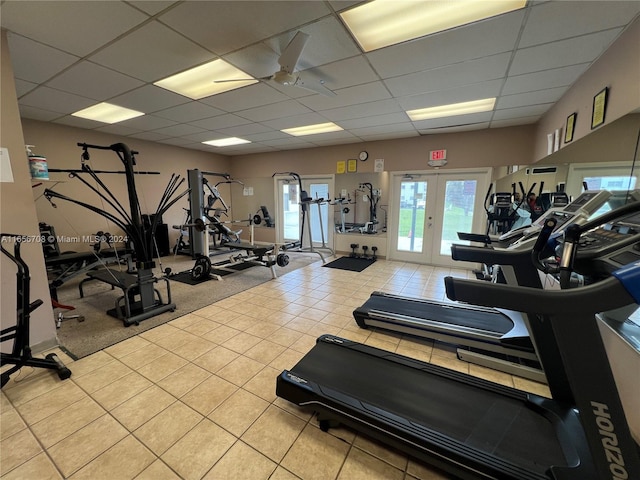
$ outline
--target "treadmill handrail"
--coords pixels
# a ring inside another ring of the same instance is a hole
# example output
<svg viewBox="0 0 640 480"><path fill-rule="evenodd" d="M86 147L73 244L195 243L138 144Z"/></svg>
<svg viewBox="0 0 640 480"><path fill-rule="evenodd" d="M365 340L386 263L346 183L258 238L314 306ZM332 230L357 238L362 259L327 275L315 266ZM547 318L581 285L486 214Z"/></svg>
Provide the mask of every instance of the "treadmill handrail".
<svg viewBox="0 0 640 480"><path fill-rule="evenodd" d="M487 264L514 265L518 265L522 264L531 265L530 256L530 250L523 251L502 249L500 250L477 246L470 246L458 244L451 244L452 259L462 261L481 262Z"/></svg>
<svg viewBox="0 0 640 480"><path fill-rule="evenodd" d="M552 314L556 316L564 314L594 314L626 306L635 303L634 298L621 286L619 281L615 276L592 285L566 290L542 290L529 287L507 285L449 277L444 278L447 295L451 300L469 302L479 305L497 307L541 314ZM593 301L585 301L594 298L598 298L597 309Z"/></svg>

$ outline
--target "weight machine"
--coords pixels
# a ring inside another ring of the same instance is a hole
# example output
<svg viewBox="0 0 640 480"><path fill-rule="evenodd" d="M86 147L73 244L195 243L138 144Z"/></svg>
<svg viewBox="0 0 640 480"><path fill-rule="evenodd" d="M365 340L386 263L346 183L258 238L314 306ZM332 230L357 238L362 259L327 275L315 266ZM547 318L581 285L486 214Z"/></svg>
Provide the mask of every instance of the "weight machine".
<svg viewBox="0 0 640 480"><path fill-rule="evenodd" d="M120 288L124 294L115 300L115 307L106 313L122 321L126 327L162 313L175 310L176 306L171 300L171 294L169 282L165 276L158 278L152 273L156 265L153 259L155 232L159 220L166 211L184 196L188 194L188 189L177 195L178 188L185 182L177 175L173 174L161 197L152 222L148 227L143 223L140 205L136 188L134 167L136 152L131 150L126 144L118 143L107 146L92 145L84 143L77 143L82 149L81 161L82 165L80 172L72 172L70 176L78 179L95 193L116 212L112 213L87 203L73 199L50 189L44 190L44 195L55 208L52 198L62 199L83 207L106 218L124 231L134 251L136 262L136 272L124 272L106 268L89 272L79 286L81 297L83 294L82 287L85 282L95 280ZM89 149L110 150L116 153L124 165L128 193L129 207L128 212L90 166L84 162L90 160ZM165 304L159 291L154 287L160 280L164 281L168 298ZM81 174L88 174L104 193L82 178Z"/></svg>
<svg viewBox="0 0 640 480"><path fill-rule="evenodd" d="M218 186L223 183L236 183L243 185L240 181L232 180L230 174L203 171L196 169L186 171L190 191L189 196L189 209L185 209L187 213L187 217L185 223L181 225L174 225L173 228L181 231L175 249L176 253L187 253L195 259L201 256L210 256L210 249L209 238L213 235L214 249L228 242L239 242L240 231L234 231L230 229L219 220L221 215L228 215L229 208L218 190ZM221 182L211 185L206 176L214 176L224 178ZM188 246L183 240L187 231L189 238ZM195 222L200 222L198 228L194 228ZM208 193L205 201L205 188Z"/></svg>
<svg viewBox="0 0 640 480"><path fill-rule="evenodd" d="M377 217L377 208L380 198L380 193L378 189L374 189L371 183L366 182L359 184L359 190L363 191L368 190L367 198L369 202L369 220L364 226L360 228L360 233L367 234L373 234L377 233L377 226L378 222Z"/></svg>

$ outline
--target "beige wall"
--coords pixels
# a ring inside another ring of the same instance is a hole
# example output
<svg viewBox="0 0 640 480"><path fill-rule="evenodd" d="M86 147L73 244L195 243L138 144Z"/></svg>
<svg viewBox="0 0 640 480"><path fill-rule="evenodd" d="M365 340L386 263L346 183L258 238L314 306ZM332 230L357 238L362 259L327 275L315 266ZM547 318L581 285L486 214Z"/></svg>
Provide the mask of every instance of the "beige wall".
<svg viewBox="0 0 640 480"><path fill-rule="evenodd" d="M605 119L605 124L598 129L640 108L640 54L638 53L640 44L640 18L638 18L620 37L579 79L543 117L538 123L532 161L537 161L547 156L547 134L561 127L563 133L567 117L573 113L577 113L574 141L567 146L591 133L591 120L593 97L605 87L609 88ZM561 148L566 145L561 141Z"/></svg>
<svg viewBox="0 0 640 480"><path fill-rule="evenodd" d="M0 41L1 50L0 109L0 146L7 149L11 160L11 167L14 179L13 183L0 183L0 231L25 235L35 237L38 233L38 222L32 197L31 180L25 148L17 101L13 72L6 40L6 32L2 31ZM31 314L30 345L45 347L55 344L55 326L49 293L42 250L40 243L23 243L22 254L29 266L31 275L31 291L30 300L42 299L45 303ZM0 261L0 325L3 330L16 324L16 267L2 254ZM0 347L4 353L12 348L12 342L5 342ZM3 247L13 254L13 243L4 243Z"/></svg>
<svg viewBox="0 0 640 480"><path fill-rule="evenodd" d="M383 158L385 171L423 170L432 168L427 165L429 150L446 149L448 163L444 168L490 167L529 163L534 140L535 126L524 126L446 134L421 136L401 139L343 145L319 148L248 155L234 157L231 163L231 173L235 178L270 177L276 171L294 171L302 175L335 173L337 161L356 158L360 150L367 150L370 158L365 162L358 162L358 173L373 173L375 159Z"/></svg>

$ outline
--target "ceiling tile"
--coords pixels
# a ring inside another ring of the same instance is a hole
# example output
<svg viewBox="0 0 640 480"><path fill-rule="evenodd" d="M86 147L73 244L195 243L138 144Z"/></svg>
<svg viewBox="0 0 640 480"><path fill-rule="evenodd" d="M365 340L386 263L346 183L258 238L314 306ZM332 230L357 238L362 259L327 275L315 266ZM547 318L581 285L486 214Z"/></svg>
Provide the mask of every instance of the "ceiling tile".
<svg viewBox="0 0 640 480"><path fill-rule="evenodd" d="M275 119L283 117L287 117L293 115L297 115L310 112L311 110L298 102L293 100L282 102L277 104L267 105L237 112L242 117L253 121L262 122L266 120Z"/></svg>
<svg viewBox="0 0 640 480"><path fill-rule="evenodd" d="M147 113L152 113L189 102L188 98L153 85L146 85L111 99L110 102L124 107L130 108Z"/></svg>
<svg viewBox="0 0 640 480"><path fill-rule="evenodd" d="M370 116L356 119L344 120L340 121L339 125L345 129L350 130L377 125L380 126L408 122L410 121L406 113L402 112L403 113L395 113L383 115Z"/></svg>
<svg viewBox="0 0 640 480"><path fill-rule="evenodd" d="M502 79L466 85L456 88L406 97L398 98L398 102L405 111L408 110L463 102L488 98L498 97L503 81Z"/></svg>
<svg viewBox="0 0 640 480"><path fill-rule="evenodd" d="M24 36L67 52L83 57L148 19L148 16L123 2L107 1L78 1L58 0L56 1L19 1L3 2L1 22L3 28L13 31L17 31Z"/></svg>
<svg viewBox="0 0 640 480"><path fill-rule="evenodd" d="M99 101L103 101L127 91L132 90L144 84L141 81L87 61L84 61L76 64L47 83L50 87L84 96Z"/></svg>
<svg viewBox="0 0 640 480"><path fill-rule="evenodd" d="M626 25L631 18L640 12L640 2L636 1L593 1L589 2L588 9L577 6L576 2L562 1L548 2L532 7L529 15L528 22L523 31L519 44L520 48L546 43L591 33L595 31L608 29Z"/></svg>
<svg viewBox="0 0 640 480"><path fill-rule="evenodd" d="M490 128L500 128L513 126L524 125L532 124L538 121L541 115L535 115L537 116L523 117L515 118L503 120L492 120Z"/></svg>
<svg viewBox="0 0 640 480"><path fill-rule="evenodd" d="M317 68L312 68L303 72L300 76L306 81L324 81L327 88L335 91L339 89L374 82L379 80L378 76L363 56L359 55L354 57L334 62L330 64Z"/></svg>
<svg viewBox="0 0 640 480"><path fill-rule="evenodd" d="M564 86L569 86L586 71L590 64L588 63L581 64L519 75L509 76L504 85L502 92L503 95L507 95Z"/></svg>
<svg viewBox="0 0 640 480"><path fill-rule="evenodd" d="M82 118L69 115L56 119L53 123L62 124L69 126L85 129L94 129L104 125L104 123Z"/></svg>
<svg viewBox="0 0 640 480"><path fill-rule="evenodd" d="M363 103L372 102L391 98L391 96L382 82L373 82L367 84L350 87L338 90L335 97L326 97L318 94L298 99L299 102L313 110L319 111Z"/></svg>
<svg viewBox="0 0 640 480"><path fill-rule="evenodd" d="M20 105L32 106L59 113L69 114L85 108L95 104L94 100L47 87L40 87L23 96L19 101Z"/></svg>
<svg viewBox="0 0 640 480"><path fill-rule="evenodd" d="M415 127L412 123L407 121L408 122L402 122L390 125L380 126L371 126L360 128L356 128L351 131L356 135L363 136L378 135L388 133L399 133L397 132L418 133Z"/></svg>
<svg viewBox="0 0 640 480"><path fill-rule="evenodd" d="M115 135L128 136L137 133L141 132L143 130L126 125L122 125L122 123L117 123L115 124L107 125L94 129L101 132Z"/></svg>
<svg viewBox="0 0 640 480"><path fill-rule="evenodd" d="M166 119L165 119L151 115L145 115L131 119L121 122L122 125L131 127L135 129L139 129L141 131L148 131L171 126L176 123Z"/></svg>
<svg viewBox="0 0 640 480"><path fill-rule="evenodd" d="M610 46L611 42L620 34L621 29L613 29L597 33L537 46L517 50L509 71L509 75L516 75L583 63L593 61Z"/></svg>
<svg viewBox="0 0 640 480"><path fill-rule="evenodd" d="M290 136L278 130L272 130L262 133L245 135L244 138L253 142L263 142L267 140L281 139L285 138L289 138Z"/></svg>
<svg viewBox="0 0 640 480"><path fill-rule="evenodd" d="M222 55L274 35L294 29L299 25L311 22L331 13L323 2L288 1L284 2L244 1L240 2L185 2L158 17L162 22L218 55Z"/></svg>
<svg viewBox="0 0 640 480"><path fill-rule="evenodd" d="M216 56L158 22L151 22L112 44L89 58L90 60L136 78L149 82L153 82L215 59Z"/></svg>
<svg viewBox="0 0 640 480"><path fill-rule="evenodd" d="M252 108L289 100L287 96L263 82L262 82L220 94L211 96L200 100L201 102L228 112L236 112Z"/></svg>
<svg viewBox="0 0 640 480"><path fill-rule="evenodd" d="M247 124L251 122L244 118L231 114L225 114L214 117L191 122L190 124L200 127L206 130L214 130L222 128L227 128L233 126Z"/></svg>
<svg viewBox="0 0 640 480"><path fill-rule="evenodd" d="M496 109L500 109L520 107L524 106L541 104L554 103L566 92L567 87L558 87L556 88L542 90L514 95L502 96L496 104Z"/></svg>
<svg viewBox="0 0 640 480"><path fill-rule="evenodd" d="M422 71L511 51L515 47L524 17L524 11L516 11L487 20L401 44L385 48L366 54L373 67L382 78L396 77L400 75Z"/></svg>
<svg viewBox="0 0 640 480"><path fill-rule="evenodd" d="M495 111L492 119L493 121L526 117L541 116L554 104L546 104L529 106L498 110Z"/></svg>
<svg viewBox="0 0 640 480"><path fill-rule="evenodd" d="M19 35L8 32L7 39L13 66L14 76L18 79L39 83L44 82L79 60L79 57L72 55L34 41Z"/></svg>
<svg viewBox="0 0 640 480"><path fill-rule="evenodd" d="M21 118L25 118L48 122L61 117L60 113L53 112L34 107L23 105L19 105L19 110Z"/></svg>
<svg viewBox="0 0 640 480"><path fill-rule="evenodd" d="M185 123L212 117L224 114L225 112L199 102L190 102L153 113L157 116L181 123Z"/></svg>
<svg viewBox="0 0 640 480"><path fill-rule="evenodd" d="M146 13L150 15L155 15L164 10L180 3L176 1L162 0L144 0L140 1L136 0L129 0L128 3L138 8Z"/></svg>
<svg viewBox="0 0 640 480"><path fill-rule="evenodd" d="M277 117L273 119L264 121L264 124L274 129L279 130L295 127L327 123L326 119L317 113L313 112L305 113L305 114L282 117Z"/></svg>
<svg viewBox="0 0 640 480"><path fill-rule="evenodd" d="M400 112L404 112L395 99L387 99L374 102L370 102L324 110L322 111L322 115L328 119L335 122L343 120L382 115Z"/></svg>
<svg viewBox="0 0 640 480"><path fill-rule="evenodd" d="M163 135L156 132L149 131L147 132L142 132L131 134L130 137L131 137L143 140L151 141L155 142L163 139L170 138L166 135Z"/></svg>
<svg viewBox="0 0 640 480"><path fill-rule="evenodd" d="M15 81L16 92L18 99L24 95L38 87L38 84L22 80L16 78Z"/></svg>
<svg viewBox="0 0 640 480"><path fill-rule="evenodd" d="M178 124L154 130L153 132L164 136L165 137L175 137L189 135L206 131L201 128L192 125L184 124Z"/></svg>
<svg viewBox="0 0 640 480"><path fill-rule="evenodd" d="M437 91L505 77L511 54L505 53L484 58L421 72L388 79L384 81L394 96L405 96Z"/></svg>
<svg viewBox="0 0 640 480"><path fill-rule="evenodd" d="M223 135L231 137L240 137L244 138L249 135L260 134L273 131L272 129L266 126L259 123L250 123L252 124L240 125L227 128L219 129L218 128L217 132Z"/></svg>

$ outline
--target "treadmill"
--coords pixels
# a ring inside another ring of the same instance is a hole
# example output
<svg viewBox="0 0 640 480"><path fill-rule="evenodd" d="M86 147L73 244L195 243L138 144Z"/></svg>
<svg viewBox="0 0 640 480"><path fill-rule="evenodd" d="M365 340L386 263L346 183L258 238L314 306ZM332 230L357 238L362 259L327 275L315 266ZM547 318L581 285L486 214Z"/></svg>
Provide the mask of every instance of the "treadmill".
<svg viewBox="0 0 640 480"><path fill-rule="evenodd" d="M538 396L331 335L321 335L314 347L292 369L283 371L277 378L276 392L279 397L317 411L320 429L325 430L343 424L462 479L573 480L640 479L639 448L631 436L596 320L596 313L640 303L640 260L619 269L616 260L640 249L640 223L614 237L604 235L594 243L588 232L603 222L614 223L630 215L640 216L640 201L603 215L600 220L577 226L566 236L561 265L565 274L584 258L581 274L596 263L610 264L614 272L592 285L566 290L544 290L448 277L444 281L450 299L531 311L530 332L540 346L540 359L547 371L552 399ZM539 252L551 232L550 221L543 231L534 251Z"/></svg>
<svg viewBox="0 0 640 480"><path fill-rule="evenodd" d="M463 360L546 384L546 377L538 362L538 356L527 331L525 314L497 309L404 296L375 291L364 304L352 311L356 322L361 328L373 327L435 340L459 346L457 356ZM456 260L470 261L502 266L508 284L542 288L540 276L530 260L531 249L540 230L538 225L526 232L508 249L498 249L459 245L452 245L452 257ZM611 193L604 191L586 191L564 208L546 212L541 223L551 218L556 221L555 231L559 232L572 222L583 222L606 202Z"/></svg>

